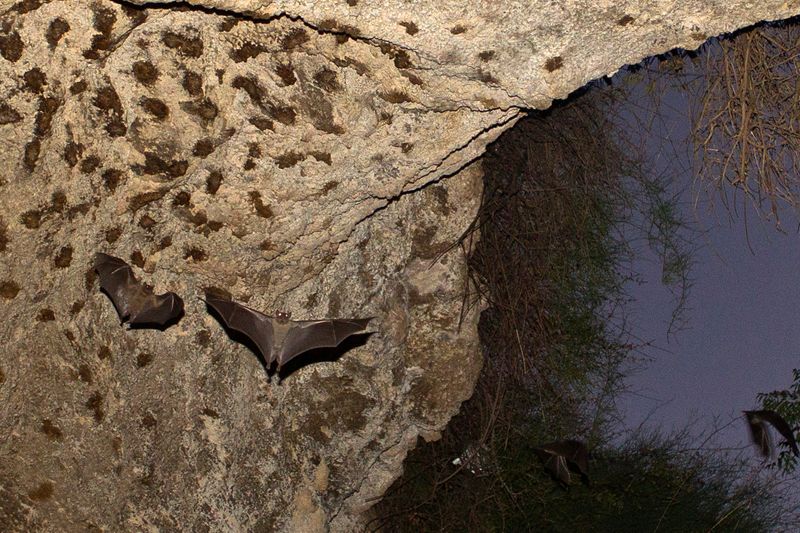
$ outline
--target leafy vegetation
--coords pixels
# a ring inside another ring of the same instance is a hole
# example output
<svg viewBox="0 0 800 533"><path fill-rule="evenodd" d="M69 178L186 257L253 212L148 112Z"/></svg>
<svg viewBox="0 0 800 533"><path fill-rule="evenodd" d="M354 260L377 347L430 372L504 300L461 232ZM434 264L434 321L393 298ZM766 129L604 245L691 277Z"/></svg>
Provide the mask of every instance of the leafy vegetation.
<svg viewBox="0 0 800 533"><path fill-rule="evenodd" d="M800 427L800 370L794 368L792 385L787 389L758 394L757 398L764 409L774 410L783 417L792 428ZM772 463L770 467L777 468L785 474L793 473L797 469L798 459L793 455L785 442L780 442L781 449L776 462Z"/></svg>

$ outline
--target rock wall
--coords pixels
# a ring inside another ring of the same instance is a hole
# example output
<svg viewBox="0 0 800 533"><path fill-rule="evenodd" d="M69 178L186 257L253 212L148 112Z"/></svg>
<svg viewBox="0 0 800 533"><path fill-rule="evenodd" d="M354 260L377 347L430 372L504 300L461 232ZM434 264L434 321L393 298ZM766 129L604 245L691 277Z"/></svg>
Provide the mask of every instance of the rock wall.
<svg viewBox="0 0 800 533"><path fill-rule="evenodd" d="M794 15L800 6L790 2L622 2L284 1L262 4L246 0L142 6L107 1L0 1L0 337L6 342L0 363L0 520L10 530L354 531L362 527L360 516L401 472L403 457L419 436L433 439L471 392L481 366L474 306L461 313L467 282L463 251L451 247L474 217L481 193L480 153L527 108L542 108L593 78L675 46L695 47L712 35L760 20ZM327 353L298 361L280 381L269 379L252 351L230 338L197 297L208 286L222 288L255 309L292 311L295 318L375 315L374 334ZM186 299L186 316L167 330L122 328L111 303L99 290L90 264L97 250L124 257L159 292L174 290Z"/></svg>

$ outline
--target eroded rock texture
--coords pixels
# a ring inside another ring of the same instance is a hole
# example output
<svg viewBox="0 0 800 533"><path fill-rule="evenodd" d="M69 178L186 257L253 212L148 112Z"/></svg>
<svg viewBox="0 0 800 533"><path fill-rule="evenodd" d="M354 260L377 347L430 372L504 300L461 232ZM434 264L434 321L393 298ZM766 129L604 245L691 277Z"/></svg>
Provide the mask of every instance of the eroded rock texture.
<svg viewBox="0 0 800 533"><path fill-rule="evenodd" d="M440 256L471 222L480 200L480 169L471 161L527 107L543 107L594 77L676 45L697 45L708 35L769 17L786 17L799 8L783 2L681 2L627 2L384 2L345 1L252 3L241 1L145 8L107 1L0 2L0 333L5 345L0 362L0 524L10 530L352 531L360 528L361 515L401 471L402 458L420 434L432 439L471 391L480 367L475 308L461 320L466 271L458 247ZM229 338L196 297L207 286L221 287L254 308L292 310L294 317L375 316L376 335L348 345L321 362L297 366L280 384L269 381L252 352ZM186 317L166 331L122 329L111 304L99 291L90 265L96 250L124 257L157 291L174 290L186 299Z"/></svg>

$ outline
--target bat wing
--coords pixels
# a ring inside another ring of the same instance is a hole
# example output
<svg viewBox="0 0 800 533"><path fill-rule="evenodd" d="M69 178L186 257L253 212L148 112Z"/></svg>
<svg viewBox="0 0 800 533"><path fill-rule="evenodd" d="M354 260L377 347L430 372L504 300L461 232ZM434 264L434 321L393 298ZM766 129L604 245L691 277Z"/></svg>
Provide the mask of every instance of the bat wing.
<svg viewBox="0 0 800 533"><path fill-rule="evenodd" d="M769 457L771 453L770 447L769 436L761 420L752 412L745 412L745 413L748 426L753 443L759 447L761 454L765 457Z"/></svg>
<svg viewBox="0 0 800 533"><path fill-rule="evenodd" d="M563 456L557 455L553 455L551 459L548 462L552 463L549 468L554 477L568 486L571 482L571 476L567 461Z"/></svg>
<svg viewBox="0 0 800 533"><path fill-rule="evenodd" d="M364 333L368 324L372 318L364 319L331 319L308 321L292 321L292 326L287 333L277 353L278 366L281 366L300 354L312 349L337 346L346 338L355 334Z"/></svg>
<svg viewBox="0 0 800 533"><path fill-rule="evenodd" d="M793 431L784 418L774 411L768 410L764 410L759 413L761 418L772 425L784 438L789 444L795 456L800 455L800 451L796 442Z"/></svg>
<svg viewBox="0 0 800 533"><path fill-rule="evenodd" d="M183 311L183 301L177 294L170 292L160 295L154 295L151 289L137 280L130 266L122 259L103 253L97 253L95 259L95 269L99 275L101 289L109 295L116 309L121 320L132 325L151 324L163 325L174 318L178 317Z"/></svg>
<svg viewBox="0 0 800 533"><path fill-rule="evenodd" d="M556 441L542 445L539 450L543 451L540 457L545 453L562 459L557 467L560 471L562 467L567 469L571 466L579 473L584 480L588 480L588 465L589 453L587 447L583 442L576 440L564 440L562 441ZM554 474L560 479L564 476L559 477L555 471Z"/></svg>
<svg viewBox="0 0 800 533"><path fill-rule="evenodd" d="M147 324L157 324L162 325L179 316L183 310L183 301L175 292L169 292L162 295L146 294L140 303L136 312L131 314L129 321L130 325Z"/></svg>
<svg viewBox="0 0 800 533"><path fill-rule="evenodd" d="M566 485L569 485L571 481L571 476L566 459L562 456L547 449L547 448L542 447L534 449L536 453L542 461L545 468L552 477L557 480Z"/></svg>
<svg viewBox="0 0 800 533"><path fill-rule="evenodd" d="M226 327L237 331L245 335L255 343L267 363L271 364L274 359L274 352L273 347L274 333L271 318L259 312L231 300L225 299L206 292L205 302L214 309L222 319Z"/></svg>
<svg viewBox="0 0 800 533"><path fill-rule="evenodd" d="M566 441L568 450L565 456L570 463L574 465L582 476L588 476L588 466L589 452L584 442L571 440L573 441Z"/></svg>
<svg viewBox="0 0 800 533"><path fill-rule="evenodd" d="M121 320L124 322L133 312L137 302L141 297L144 288L136 279L130 266L122 259L102 253L96 253L94 267L98 273L101 289L107 293L115 307Z"/></svg>

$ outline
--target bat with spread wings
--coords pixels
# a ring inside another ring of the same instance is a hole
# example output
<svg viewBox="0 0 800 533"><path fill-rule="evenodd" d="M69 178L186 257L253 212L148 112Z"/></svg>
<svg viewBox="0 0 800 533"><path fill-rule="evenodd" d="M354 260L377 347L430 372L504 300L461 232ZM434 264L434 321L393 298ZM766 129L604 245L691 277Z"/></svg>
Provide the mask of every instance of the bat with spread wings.
<svg viewBox="0 0 800 533"><path fill-rule="evenodd" d="M108 295L115 307L122 323L126 322L130 325L152 325L163 326L174 319L179 318L183 312L183 300L173 292L156 295L151 287L137 280L130 266L122 259L103 253L97 253L95 257L94 268L98 272L101 290Z"/></svg>
<svg viewBox="0 0 800 533"><path fill-rule="evenodd" d="M577 472L585 482L588 482L588 467L589 453L587 447L583 442L575 440L556 441L542 445L534 449L535 453L539 456L548 472L565 486L571 484L572 472Z"/></svg>
<svg viewBox="0 0 800 533"><path fill-rule="evenodd" d="M204 301L220 316L226 327L237 331L245 335L254 342L265 360L268 370L276 361L278 370L285 364L302 353L315 348L335 347L351 335L367 333L366 328L372 318L356 319L330 319L299 321L291 320L291 313L279 312L273 317L254 310L231 300L206 291Z"/></svg>
<svg viewBox="0 0 800 533"><path fill-rule="evenodd" d="M770 410L757 410L753 411L743 411L745 415L753 442L759 447L761 454L765 457L769 457L772 452L769 435L765 423L769 423L785 438L792 450L795 456L800 455L800 451L796 442L793 431L784 418L774 411Z"/></svg>

